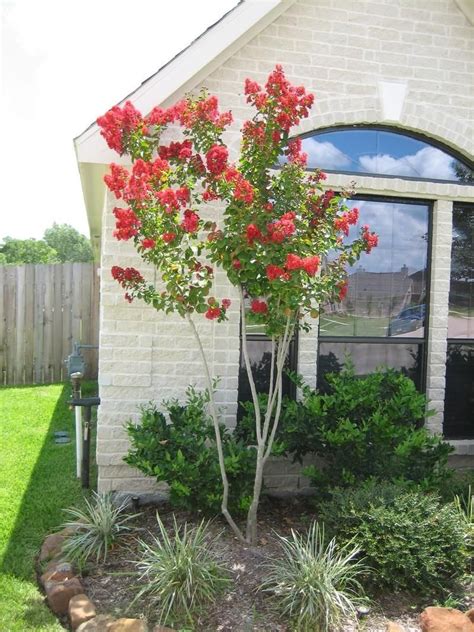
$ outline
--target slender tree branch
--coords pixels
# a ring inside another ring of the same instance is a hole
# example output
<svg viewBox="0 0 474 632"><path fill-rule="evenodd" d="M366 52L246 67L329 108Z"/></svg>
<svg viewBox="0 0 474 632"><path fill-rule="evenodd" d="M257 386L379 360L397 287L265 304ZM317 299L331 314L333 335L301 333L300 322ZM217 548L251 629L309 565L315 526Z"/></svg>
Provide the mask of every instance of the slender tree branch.
<svg viewBox="0 0 474 632"><path fill-rule="evenodd" d="M228 502L229 486L225 466L225 461L224 457L217 409L215 403L213 386L208 364L199 334L194 322L188 313L186 317L190 325L196 340L200 353L205 372L206 380L208 385L210 410L214 427L221 475L223 486L223 495L222 499L221 510L228 523L239 540L244 543L248 543L243 534L233 519L228 509Z"/></svg>
<svg viewBox="0 0 474 632"><path fill-rule="evenodd" d="M255 414L256 430L257 444L260 444L262 440L261 427L261 414L259 402L248 353L248 347L246 327L246 319L244 298L242 286L239 286L240 299L241 305L241 317L242 339L242 348L246 370L250 386L251 393L254 406Z"/></svg>

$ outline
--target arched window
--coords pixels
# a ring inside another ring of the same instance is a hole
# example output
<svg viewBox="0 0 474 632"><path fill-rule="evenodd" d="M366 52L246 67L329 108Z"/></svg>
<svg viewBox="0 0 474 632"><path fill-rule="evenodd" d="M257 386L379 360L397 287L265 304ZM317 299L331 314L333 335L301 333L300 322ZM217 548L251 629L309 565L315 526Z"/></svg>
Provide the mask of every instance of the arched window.
<svg viewBox="0 0 474 632"><path fill-rule="evenodd" d="M308 169L319 168L327 172L349 173L420 180L451 182L470 184L474 183L474 165L456 155L448 148L427 138L394 128L375 126L354 125L349 127L335 127L318 130L302 136L302 150L308 154Z"/></svg>

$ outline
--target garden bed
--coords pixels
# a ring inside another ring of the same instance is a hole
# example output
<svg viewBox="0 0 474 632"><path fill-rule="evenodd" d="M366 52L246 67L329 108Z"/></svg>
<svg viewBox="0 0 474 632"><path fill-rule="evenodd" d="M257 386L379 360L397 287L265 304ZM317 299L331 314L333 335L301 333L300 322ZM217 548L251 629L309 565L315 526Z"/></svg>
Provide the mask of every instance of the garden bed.
<svg viewBox="0 0 474 632"><path fill-rule="evenodd" d="M220 519L215 519L209 527L214 551L230 570L232 582L227 591L211 606L201 613L194 629L198 631L285 632L290 630L288 622L282 621L275 609L275 598L271 599L257 590L265 573L264 563L268 558L280 554L276 533L287 536L294 529L305 533L315 516L307 500L295 499L264 499L259 517L259 543L257 547L243 547ZM146 617L151 625L157 623L157 615L150 603L148 597L144 597L130 606L140 588L133 560L140 559L138 537L150 543L152 534L157 534L156 517L156 507L148 506L141 508L142 514L134 523L135 529L112 550L105 564L91 567L83 580L85 591L96 606L97 613L110 614L115 616ZM370 615L357 622L348 622L344 628L345 632L364 630L372 632L385 632L388 621L399 622L407 632L419 631L418 618L424 607L433 604L428 600L422 600L407 594L400 593L381 596L372 602ZM174 510L166 503L157 507L164 525L172 531L174 514L179 525L187 522L195 525L200 521L190 513Z"/></svg>

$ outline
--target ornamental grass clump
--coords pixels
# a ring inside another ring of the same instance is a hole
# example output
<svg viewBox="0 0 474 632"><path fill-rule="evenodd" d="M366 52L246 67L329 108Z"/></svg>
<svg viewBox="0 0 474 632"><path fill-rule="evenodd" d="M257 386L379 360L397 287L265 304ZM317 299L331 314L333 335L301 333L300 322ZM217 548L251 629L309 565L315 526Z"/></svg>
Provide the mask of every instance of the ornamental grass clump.
<svg viewBox="0 0 474 632"><path fill-rule="evenodd" d="M127 501L118 505L114 504L111 494L100 494L93 492L92 500L85 499L85 509L73 507L64 510L72 519L61 526L70 529L72 533L67 537L63 549L64 553L69 560L76 563L79 567L83 567L90 559L94 559L96 563L105 563L110 549L121 538L133 529L127 523L140 514L126 514Z"/></svg>
<svg viewBox="0 0 474 632"><path fill-rule="evenodd" d="M141 559L135 562L140 574L140 581L146 582L133 602L145 595L157 607L160 623L179 622L192 624L196 616L204 606L214 601L219 593L229 584L229 579L225 567L213 554L210 544L209 523L204 521L195 527L190 527L186 522L179 528L175 516L173 527L174 533L171 537L157 513L158 534L152 538L152 544L140 540L142 555Z"/></svg>
<svg viewBox="0 0 474 632"><path fill-rule="evenodd" d="M260 589L275 595L282 616L293 622L296 630L316 632L325 632L337 630L344 620L355 617L357 607L365 602L359 578L366 570L362 560L357 559L361 550L351 542L339 547L334 538L326 545L323 527L314 521L305 537L292 530L289 538L279 536L283 558L272 560L268 566L268 573Z"/></svg>

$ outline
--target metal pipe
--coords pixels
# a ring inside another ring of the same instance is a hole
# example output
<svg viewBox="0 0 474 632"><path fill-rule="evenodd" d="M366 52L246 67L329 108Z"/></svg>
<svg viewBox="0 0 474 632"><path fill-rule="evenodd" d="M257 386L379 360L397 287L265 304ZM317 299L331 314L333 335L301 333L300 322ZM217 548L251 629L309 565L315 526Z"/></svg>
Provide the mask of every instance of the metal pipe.
<svg viewBox="0 0 474 632"><path fill-rule="evenodd" d="M82 419L82 408L79 406L75 406L75 424L76 446L76 474L77 478L81 478L81 473L83 456ZM81 382L83 375L81 372L71 373L73 399L81 399Z"/></svg>
<svg viewBox="0 0 474 632"><path fill-rule="evenodd" d="M84 413L83 435L82 440L82 468L81 483L83 488L89 488L89 474L90 466L89 468L90 454L90 441L91 419L91 406L86 406Z"/></svg>

